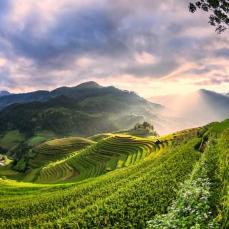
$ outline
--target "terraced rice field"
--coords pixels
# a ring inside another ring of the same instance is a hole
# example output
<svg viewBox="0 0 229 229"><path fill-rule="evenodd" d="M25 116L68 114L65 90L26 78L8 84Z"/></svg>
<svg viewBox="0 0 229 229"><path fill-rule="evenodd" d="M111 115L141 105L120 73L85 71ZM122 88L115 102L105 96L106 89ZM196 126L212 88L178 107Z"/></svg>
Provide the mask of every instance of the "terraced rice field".
<svg viewBox="0 0 229 229"><path fill-rule="evenodd" d="M144 139L126 135L111 135L91 145L84 149L76 150L62 158L44 165L39 172L36 182L45 184L36 184L0 179L0 228L148 228L228 228L228 178L229 120L221 124L213 124L202 128L192 129L157 138Z"/></svg>
<svg viewBox="0 0 229 229"><path fill-rule="evenodd" d="M141 138L128 135L110 135L97 143L80 151L76 151L66 157L62 160L53 162L42 168L37 176L36 182L41 183L55 183L63 181L78 181L86 179L86 178L95 177L110 171L124 167L130 166L140 162L152 154L169 146L172 141L172 139L176 139L176 142L185 138L185 133L179 133L170 138L158 140L157 138L147 139ZM191 137L191 131L194 135L197 133L198 129L188 131Z"/></svg>
<svg viewBox="0 0 229 229"><path fill-rule="evenodd" d="M38 177L37 182L47 183L60 181L60 179L65 180L68 178L68 181L77 181L85 179L91 177L95 177L105 173L109 171L135 164L139 162L156 150L156 145L151 141L143 139L125 135L115 135L106 138L98 143L81 151L77 151L72 154L68 157L63 160L59 161L49 164L40 171L40 175Z"/></svg>
<svg viewBox="0 0 229 229"><path fill-rule="evenodd" d="M52 162L65 158L73 152L87 147L93 144L94 144L94 142L90 140L84 138L74 137L71 137L67 138L58 139L47 141L33 148L30 153L32 158L29 161L29 170L24 180L29 181L34 181L36 178L39 171L43 166L47 165Z"/></svg>

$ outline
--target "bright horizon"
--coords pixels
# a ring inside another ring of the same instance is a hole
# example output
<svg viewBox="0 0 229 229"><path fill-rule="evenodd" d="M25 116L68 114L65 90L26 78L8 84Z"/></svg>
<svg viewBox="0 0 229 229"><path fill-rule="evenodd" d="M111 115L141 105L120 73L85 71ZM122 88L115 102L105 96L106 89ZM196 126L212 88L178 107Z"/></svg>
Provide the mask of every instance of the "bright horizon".
<svg viewBox="0 0 229 229"><path fill-rule="evenodd" d="M140 2L138 1L119 0L112 3L106 0L85 0L83 4L72 0L64 0L58 3L54 0L33 1L29 0L3 0L0 4L0 18L2 23L0 27L0 90L7 90L14 93L19 93L43 89L48 90L63 86L74 86L87 81L95 81L104 86L112 85L121 89L133 91L146 98L160 95L189 93L203 88L221 93L229 93L229 30L219 35L214 30L208 23L208 15L200 12L194 15L188 11L188 0L170 0L161 2L144 0Z"/></svg>

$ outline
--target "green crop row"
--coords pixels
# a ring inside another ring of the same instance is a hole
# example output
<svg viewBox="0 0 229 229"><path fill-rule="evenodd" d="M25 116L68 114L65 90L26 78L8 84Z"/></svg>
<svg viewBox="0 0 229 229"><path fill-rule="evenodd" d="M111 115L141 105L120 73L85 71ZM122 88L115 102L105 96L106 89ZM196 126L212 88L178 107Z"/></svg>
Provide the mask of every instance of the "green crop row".
<svg viewBox="0 0 229 229"><path fill-rule="evenodd" d="M202 129L198 128L179 132L159 138L151 138L147 139L124 135L111 135L85 149L71 153L64 158L46 165L40 172L40 181L55 182L62 182L55 184L33 184L0 179L0 228L110 228L145 228L148 221L152 221L149 225L153 228L190 228L194 225L201 228L217 228L217 225L227 228L228 204L228 131L224 128L222 133L217 126L208 126Z"/></svg>
<svg viewBox="0 0 229 229"><path fill-rule="evenodd" d="M175 147L169 147L162 149L139 164L111 172L105 175L79 183L56 186L38 187L28 195L21 193L21 195L5 196L5 201L0 201L0 226L3 228L32 228L37 226L46 228L61 227L72 227L87 228L101 227L114 228L130 228L137 227L141 228L145 226L146 221L159 212L163 213L171 202L176 196L176 192L179 182L183 182L190 172L200 156L199 152L195 150L195 145L201 140L197 138L189 141L185 144Z"/></svg>

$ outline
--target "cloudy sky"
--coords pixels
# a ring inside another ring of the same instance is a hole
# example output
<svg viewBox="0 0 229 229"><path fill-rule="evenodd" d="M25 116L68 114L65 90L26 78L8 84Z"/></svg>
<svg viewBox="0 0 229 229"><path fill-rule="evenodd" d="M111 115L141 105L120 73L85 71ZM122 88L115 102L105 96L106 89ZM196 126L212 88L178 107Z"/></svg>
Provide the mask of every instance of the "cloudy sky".
<svg viewBox="0 0 229 229"><path fill-rule="evenodd" d="M224 92L229 92L229 32L227 31L220 35L215 34L213 27L209 26L207 15L200 13L194 15L188 12L188 0L166 0L162 1L154 0L63 0L59 1L53 0L0 0L0 90L5 89L15 92L22 92L40 89L52 89L62 85L72 86L85 81L93 80L103 85L113 85L123 89L134 90L144 97L197 90L203 88Z"/></svg>

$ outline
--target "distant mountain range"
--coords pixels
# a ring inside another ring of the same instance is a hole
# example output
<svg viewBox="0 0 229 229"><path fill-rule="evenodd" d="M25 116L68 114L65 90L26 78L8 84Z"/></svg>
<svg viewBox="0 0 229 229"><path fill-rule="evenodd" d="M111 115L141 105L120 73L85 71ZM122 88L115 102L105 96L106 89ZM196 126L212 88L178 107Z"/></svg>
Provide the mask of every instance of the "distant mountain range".
<svg viewBox="0 0 229 229"><path fill-rule="evenodd" d="M10 92L6 91L0 91L0 97L8 95L10 95Z"/></svg>
<svg viewBox="0 0 229 229"><path fill-rule="evenodd" d="M0 98L0 106L2 110L0 113L0 134L10 130L18 130L26 136L32 136L41 131L50 131L59 136L74 135L90 135L102 132L109 132L133 127L134 124L147 120L152 121L157 119L157 115L164 108L160 105L152 103L132 92L120 90L112 86L104 87L94 82L87 82L74 87L64 87L58 88L52 91L38 91L22 94L14 94L6 96Z"/></svg>
<svg viewBox="0 0 229 229"><path fill-rule="evenodd" d="M0 92L0 109L2 109L12 104L19 103L25 103L38 101L41 102L48 101L48 100L62 95L67 96L73 97L77 99L84 98L85 96L89 96L93 94L98 92L103 87L99 85L95 82L90 81L90 82L83 83L75 87L61 87L56 89L52 91L39 90L37 91L27 93L13 94L8 93L10 92L4 91ZM92 89L94 90L89 90Z"/></svg>
<svg viewBox="0 0 229 229"><path fill-rule="evenodd" d="M56 135L60 136L71 135L91 135L102 132L106 132L121 130L131 128L138 122L148 121L152 123L160 134L171 132L177 130L203 125L210 122L223 120L229 117L229 96L206 90L200 90L196 92L185 95L172 95L150 98L149 101L139 96L133 92L118 89L112 86L104 87L92 81L89 81L73 87L61 87L51 91L43 91L41 90L28 93L18 94L12 94L5 92L0 92L0 135L12 130L18 130L25 135L32 136L39 132L46 131L50 131Z"/></svg>
<svg viewBox="0 0 229 229"><path fill-rule="evenodd" d="M211 91L202 89L201 90L185 95L170 95L158 97L152 97L149 99L151 102L155 102L159 103L163 105L167 108L163 114L171 119L176 119L180 120L180 123L184 122L188 127L203 125L210 122L223 120L229 117L229 97L225 95Z"/></svg>

